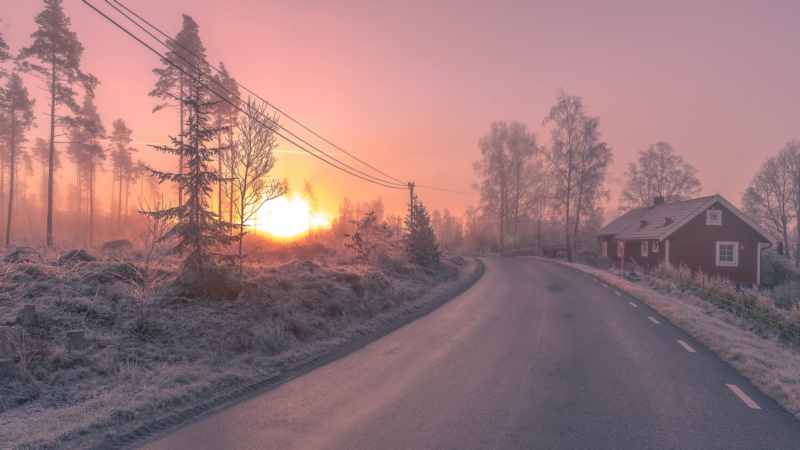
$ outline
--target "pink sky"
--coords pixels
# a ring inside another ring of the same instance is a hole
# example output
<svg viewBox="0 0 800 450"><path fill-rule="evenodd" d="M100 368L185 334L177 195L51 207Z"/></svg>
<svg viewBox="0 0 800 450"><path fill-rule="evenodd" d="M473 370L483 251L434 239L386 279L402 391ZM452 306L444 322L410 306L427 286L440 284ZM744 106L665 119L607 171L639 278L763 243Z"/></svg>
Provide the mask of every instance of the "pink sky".
<svg viewBox="0 0 800 450"><path fill-rule="evenodd" d="M472 164L479 159L478 138L488 133L492 120L520 120L536 132L540 143L549 143L549 132L541 125L562 86L568 94L581 96L589 113L601 119L601 133L615 155L606 183L612 194L611 209L615 209L626 165L651 144L663 140L697 169L704 195L721 194L735 205L758 167L789 139L798 138L800 57L798 53L800 5L797 1L642 2L424 1L317 1L267 2L259 0L127 0L126 4L172 35L180 29L182 12L196 20L211 62L223 61L236 79L338 145L398 179L441 188L468 191L474 178ZM147 96L156 79L150 70L160 64L156 57L77 0L64 0L64 7L85 50L81 67L101 79L96 102L107 129L116 118L124 118L138 142L167 142L167 134L176 134L177 113L172 110L150 113L157 100ZM287 178L297 193L308 178L321 201L322 210L334 215L341 199L370 200L382 195L388 211L403 212L408 193L377 187L334 170L308 156L282 152L274 175ZM39 0L0 0L1 30L13 53L30 43L34 15L43 8ZM417 192L430 210L448 208L460 215L468 204L477 204L479 197L422 189ZM37 113L38 128L30 134L46 136L47 118ZM29 82L31 93L42 92Z"/></svg>

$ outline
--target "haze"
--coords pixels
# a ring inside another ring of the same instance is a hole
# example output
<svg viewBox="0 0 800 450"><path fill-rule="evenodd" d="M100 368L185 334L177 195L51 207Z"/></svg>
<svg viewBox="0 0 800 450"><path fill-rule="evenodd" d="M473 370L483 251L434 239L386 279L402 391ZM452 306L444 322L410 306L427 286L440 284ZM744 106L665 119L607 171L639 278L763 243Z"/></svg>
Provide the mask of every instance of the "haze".
<svg viewBox="0 0 800 450"><path fill-rule="evenodd" d="M436 188L472 192L473 163L479 159L478 139L488 133L491 121L523 121L544 144L550 138L542 123L559 90L582 97L588 113L599 118L604 141L613 149L615 159L605 183L612 196L606 211L615 211L627 164L654 142L665 141L698 170L704 195L719 193L738 206L740 195L763 160L796 136L800 95L795 83L800 64L796 49L800 33L794 22L800 11L798 2L613 2L447 1L431 2L315 1L275 2L232 0L227 2L141 0L130 6L170 34L180 30L182 12L195 18L211 63L222 61L238 81L338 145L398 179ZM144 143L166 143L176 133L177 113L171 109L151 113L158 100L147 96L157 79L150 70L160 65L157 57L77 0L64 0L64 9L85 49L81 67L101 80L95 95L99 113L107 129L116 118L124 118L144 156L165 157L147 149ZM308 179L319 198L321 213L334 216L343 197L362 202L382 195L387 211L404 212L408 192L381 188L335 170L285 144L273 176L287 179L297 193ZM28 43L36 27L32 18L43 8L40 1L0 0L0 28L13 54ZM447 208L459 215L480 197L420 187L419 194L431 210ZM27 137L47 137L44 91L26 77L27 88L37 99L37 127ZM99 196L99 208L107 210L109 199Z"/></svg>

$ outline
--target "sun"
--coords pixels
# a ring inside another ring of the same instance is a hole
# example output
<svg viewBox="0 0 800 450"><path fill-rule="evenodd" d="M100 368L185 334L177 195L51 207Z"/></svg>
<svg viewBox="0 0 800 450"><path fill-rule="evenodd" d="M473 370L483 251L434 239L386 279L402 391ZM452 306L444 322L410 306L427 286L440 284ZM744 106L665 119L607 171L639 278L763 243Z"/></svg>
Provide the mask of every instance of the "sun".
<svg viewBox="0 0 800 450"><path fill-rule="evenodd" d="M329 223L322 218L320 213L316 213L316 217L309 217L309 205L307 201L301 198L290 199L286 197L280 197L266 203L258 212L256 220L251 225L259 232L263 232L279 238L292 238L307 233L310 225L312 229L329 226Z"/></svg>

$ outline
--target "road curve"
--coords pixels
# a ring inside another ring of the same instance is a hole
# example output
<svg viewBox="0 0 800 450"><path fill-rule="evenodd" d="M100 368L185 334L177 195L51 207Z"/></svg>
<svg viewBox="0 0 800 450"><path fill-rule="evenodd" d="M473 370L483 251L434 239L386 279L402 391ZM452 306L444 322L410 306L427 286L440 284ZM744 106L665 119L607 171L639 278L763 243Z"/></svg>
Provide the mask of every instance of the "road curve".
<svg viewBox="0 0 800 450"><path fill-rule="evenodd" d="M645 305L587 275L552 262L528 258L486 258L484 277L466 292L430 314L341 359L146 444L142 448L157 449L468 448L797 448L800 444L800 423L708 350Z"/></svg>

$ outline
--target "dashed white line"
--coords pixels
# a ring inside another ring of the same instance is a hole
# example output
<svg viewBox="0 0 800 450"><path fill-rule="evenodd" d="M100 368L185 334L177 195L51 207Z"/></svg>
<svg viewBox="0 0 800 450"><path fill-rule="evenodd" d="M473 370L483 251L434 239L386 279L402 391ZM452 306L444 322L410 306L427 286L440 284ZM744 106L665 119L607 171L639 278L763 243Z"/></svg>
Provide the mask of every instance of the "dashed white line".
<svg viewBox="0 0 800 450"><path fill-rule="evenodd" d="M660 324L660 322L651 316L648 316L648 319L655 324Z"/></svg>
<svg viewBox="0 0 800 450"><path fill-rule="evenodd" d="M757 404L748 396L737 386L732 384L725 385L732 390L746 405L753 409L761 409L759 405Z"/></svg>
<svg viewBox="0 0 800 450"><path fill-rule="evenodd" d="M635 303L631 302L629 302L630 305L635 308L638 307Z"/></svg>
<svg viewBox="0 0 800 450"><path fill-rule="evenodd" d="M686 343L682 340L677 340L678 343L685 349L689 352L692 353L696 353L696 351Z"/></svg>
<svg viewBox="0 0 800 450"><path fill-rule="evenodd" d="M603 287L608 288L609 286L605 284L602 284Z"/></svg>
<svg viewBox="0 0 800 450"><path fill-rule="evenodd" d="M619 292L617 291L616 291L614 293L619 296L623 295Z"/></svg>
<svg viewBox="0 0 800 450"><path fill-rule="evenodd" d="M583 276L588 277L588 275L584 273Z"/></svg>

